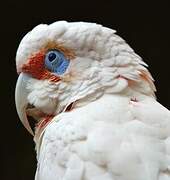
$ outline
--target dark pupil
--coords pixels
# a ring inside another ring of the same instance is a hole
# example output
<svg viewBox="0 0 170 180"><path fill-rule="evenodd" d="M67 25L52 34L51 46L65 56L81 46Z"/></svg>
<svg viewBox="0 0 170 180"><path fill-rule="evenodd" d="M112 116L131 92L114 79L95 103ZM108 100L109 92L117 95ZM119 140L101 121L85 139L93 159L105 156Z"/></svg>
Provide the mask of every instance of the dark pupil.
<svg viewBox="0 0 170 180"><path fill-rule="evenodd" d="M56 54L54 53L50 53L48 56L49 61L51 62L56 58Z"/></svg>

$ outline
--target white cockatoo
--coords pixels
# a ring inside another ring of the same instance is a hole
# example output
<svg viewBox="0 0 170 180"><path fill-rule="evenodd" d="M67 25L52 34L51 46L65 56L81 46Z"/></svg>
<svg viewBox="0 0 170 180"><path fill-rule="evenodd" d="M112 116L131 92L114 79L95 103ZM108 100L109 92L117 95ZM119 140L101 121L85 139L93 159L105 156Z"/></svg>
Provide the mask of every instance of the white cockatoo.
<svg viewBox="0 0 170 180"><path fill-rule="evenodd" d="M34 137L37 154L37 169L35 177L36 180L170 180L170 111L157 102L154 94L155 88L152 77L147 69L147 65L142 60L123 39L116 35L114 30L102 26L94 23L77 22L69 23L65 21L59 21L49 25L43 24L37 26L24 37L21 42L17 51L16 60L16 65L19 76L16 87L16 106L19 117L23 124ZM28 116L33 117L36 121L35 131L33 132L28 121Z"/></svg>

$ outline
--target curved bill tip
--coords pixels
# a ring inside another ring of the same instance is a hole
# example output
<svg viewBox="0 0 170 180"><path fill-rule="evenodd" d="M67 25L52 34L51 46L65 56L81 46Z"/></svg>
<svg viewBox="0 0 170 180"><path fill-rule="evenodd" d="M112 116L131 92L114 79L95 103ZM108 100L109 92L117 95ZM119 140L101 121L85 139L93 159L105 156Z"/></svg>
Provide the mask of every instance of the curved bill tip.
<svg viewBox="0 0 170 180"><path fill-rule="evenodd" d="M26 110L28 103L27 97L28 95L28 90L26 88L26 84L29 78L29 76L23 73L21 73L18 78L16 85L15 93L15 97L16 109L19 117L21 121L24 126L29 132L30 134L34 136L34 134L29 123L28 118L27 120Z"/></svg>

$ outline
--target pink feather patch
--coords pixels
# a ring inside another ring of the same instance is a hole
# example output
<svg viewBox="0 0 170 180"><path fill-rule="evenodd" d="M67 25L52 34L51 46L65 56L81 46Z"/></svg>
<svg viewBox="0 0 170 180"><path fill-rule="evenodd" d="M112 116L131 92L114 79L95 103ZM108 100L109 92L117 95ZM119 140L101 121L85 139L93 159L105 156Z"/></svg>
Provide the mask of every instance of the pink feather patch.
<svg viewBox="0 0 170 180"><path fill-rule="evenodd" d="M49 79L51 81L56 82L60 80L60 77L57 76L48 71L45 67L44 63L45 53L44 51L41 51L37 53L29 58L28 63L23 65L22 69L22 73L23 72L30 74L35 78L41 80L45 79Z"/></svg>

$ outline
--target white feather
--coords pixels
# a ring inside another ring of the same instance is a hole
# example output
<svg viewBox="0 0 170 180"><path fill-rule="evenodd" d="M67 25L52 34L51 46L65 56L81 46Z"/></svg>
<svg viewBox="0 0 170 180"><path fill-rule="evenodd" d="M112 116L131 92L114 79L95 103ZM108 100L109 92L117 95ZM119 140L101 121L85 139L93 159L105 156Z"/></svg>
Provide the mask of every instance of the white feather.
<svg viewBox="0 0 170 180"><path fill-rule="evenodd" d="M142 101L135 103L129 100L130 98L117 95L106 95L99 99L87 105L67 113L63 113L55 117L51 124L46 129L43 137L38 161L39 163L39 167L37 171L38 180L45 180L50 179L53 170L57 174L56 179L85 180L98 179L104 180L105 178L109 180L162 180L170 178L168 174L160 175L167 170L170 165L169 149L170 127L170 112L159 104L154 98L142 97Z"/></svg>
<svg viewBox="0 0 170 180"><path fill-rule="evenodd" d="M17 52L16 60L18 72L21 69L23 64L27 63L29 57L40 50L49 40L61 44L65 47L74 51L76 56L70 63L66 73L61 76L62 80L56 83L49 82L48 80L42 81L31 78L27 87L29 94L28 101L47 114L57 114L41 135L39 141L37 141L37 156L38 162L36 176L35 180L170 180L170 112L156 101L154 97L155 88L153 83L153 79L149 72L146 68L147 66L142 60L124 40L114 33L115 31L94 23L69 23L65 21L61 21L48 25L40 25L36 27L23 38ZM71 103L74 103L74 108L69 112L64 112Z"/></svg>

